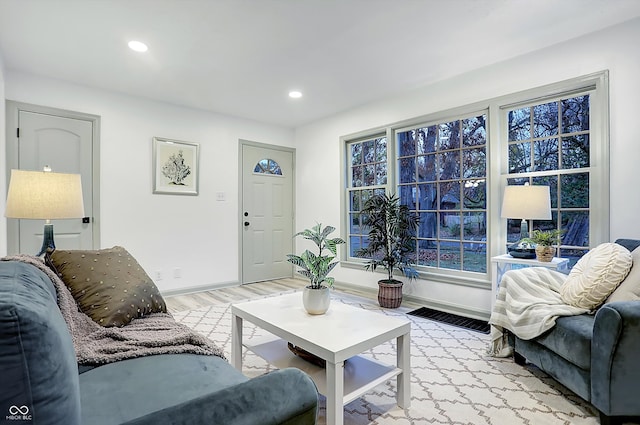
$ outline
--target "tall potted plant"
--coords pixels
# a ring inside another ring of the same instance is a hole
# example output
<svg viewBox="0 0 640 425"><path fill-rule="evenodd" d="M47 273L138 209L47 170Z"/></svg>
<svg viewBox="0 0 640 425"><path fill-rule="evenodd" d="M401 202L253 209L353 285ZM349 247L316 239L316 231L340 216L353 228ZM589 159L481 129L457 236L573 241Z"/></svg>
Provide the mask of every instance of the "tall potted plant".
<svg viewBox="0 0 640 425"><path fill-rule="evenodd" d="M378 300L380 305L387 308L398 308L402 301L402 290L403 282L394 278L394 273L398 271L410 280L418 278L418 272L413 266L416 247L414 238L416 233L418 222L418 217L410 211L406 205L402 205L397 195L387 194L379 194L369 199L365 204L361 212L365 217L369 226L368 245L356 252L356 256L369 258L364 267L368 270L374 271L380 266L387 270L387 279L379 280Z"/></svg>
<svg viewBox="0 0 640 425"><path fill-rule="evenodd" d="M295 234L294 237L301 236L305 239L312 241L317 246L317 254L307 249L301 255L287 254L287 261L299 267L298 273L309 279L310 285L306 286L303 291L303 303L306 310L311 314L324 314L330 305L329 288L333 286L335 279L328 275L339 262L332 262L337 255L337 246L346 242L340 238L329 238L329 235L336 229L331 226L322 227L320 222L310 229L306 229ZM333 255L325 255L326 250Z"/></svg>

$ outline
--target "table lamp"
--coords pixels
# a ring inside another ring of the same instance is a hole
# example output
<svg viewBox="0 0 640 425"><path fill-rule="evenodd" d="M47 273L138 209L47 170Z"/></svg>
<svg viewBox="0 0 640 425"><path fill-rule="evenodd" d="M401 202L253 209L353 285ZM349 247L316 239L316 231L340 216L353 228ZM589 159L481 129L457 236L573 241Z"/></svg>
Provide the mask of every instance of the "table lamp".
<svg viewBox="0 0 640 425"><path fill-rule="evenodd" d="M521 225L520 240L508 247L508 251L511 256L518 258L532 259L536 257L535 250L535 244L525 241L529 237L528 220L551 220L550 193L549 186L530 186L526 184L509 186L505 187L501 212L501 217L511 219L521 219Z"/></svg>
<svg viewBox="0 0 640 425"><path fill-rule="evenodd" d="M44 171L11 170L11 174L8 192L5 216L8 218L45 220L43 244L38 256L45 254L45 261L55 249L52 219L67 219L82 218L84 214L84 208L81 181L81 176L76 174L53 173L49 167L45 167Z"/></svg>

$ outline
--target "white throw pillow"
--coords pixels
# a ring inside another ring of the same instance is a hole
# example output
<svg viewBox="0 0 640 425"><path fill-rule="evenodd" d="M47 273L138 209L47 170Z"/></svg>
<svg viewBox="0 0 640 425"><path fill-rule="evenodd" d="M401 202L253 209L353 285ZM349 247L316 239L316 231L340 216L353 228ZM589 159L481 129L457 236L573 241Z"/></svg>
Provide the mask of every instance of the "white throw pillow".
<svg viewBox="0 0 640 425"><path fill-rule="evenodd" d="M585 254L575 265L560 290L561 298L565 303L573 306L592 310L601 305L626 277L632 265L632 255L626 248L615 243L603 243Z"/></svg>
<svg viewBox="0 0 640 425"><path fill-rule="evenodd" d="M606 301L606 303L617 301L623 301L640 300L640 246L632 251L633 264L630 271L626 277L609 297Z"/></svg>

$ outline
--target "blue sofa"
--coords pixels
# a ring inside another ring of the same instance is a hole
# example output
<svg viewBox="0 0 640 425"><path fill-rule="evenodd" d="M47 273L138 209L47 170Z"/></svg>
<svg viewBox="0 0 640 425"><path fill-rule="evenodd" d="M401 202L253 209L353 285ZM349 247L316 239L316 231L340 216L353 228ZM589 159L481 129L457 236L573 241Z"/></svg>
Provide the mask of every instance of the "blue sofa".
<svg viewBox="0 0 640 425"><path fill-rule="evenodd" d="M529 361L598 409L602 425L619 424L627 417L640 417L640 367L637 360L640 355L640 301L619 301L606 304L599 308L596 314L587 314L558 318L554 327L544 334L528 341L513 336L514 359L519 365ZM615 242L632 251L640 245L640 240L620 239Z"/></svg>
<svg viewBox="0 0 640 425"><path fill-rule="evenodd" d="M316 387L307 375L296 369L280 370L249 380L220 357L188 354L154 355L115 362L79 372L71 336L57 305L55 289L50 279L36 267L20 262L1 261L0 266L0 424L61 425L152 424L156 425L175 424L265 425L270 424L316 424L318 396Z"/></svg>

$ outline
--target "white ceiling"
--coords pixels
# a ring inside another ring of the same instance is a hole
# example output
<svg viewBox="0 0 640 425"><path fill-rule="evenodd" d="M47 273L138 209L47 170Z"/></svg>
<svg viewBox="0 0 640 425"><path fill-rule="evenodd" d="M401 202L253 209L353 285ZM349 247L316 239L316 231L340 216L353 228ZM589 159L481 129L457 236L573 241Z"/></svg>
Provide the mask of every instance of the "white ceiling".
<svg viewBox="0 0 640 425"><path fill-rule="evenodd" d="M0 50L6 70L30 73L147 98L290 127L295 127L364 104L611 26L640 16L640 0L54 0L0 0ZM150 50L144 55L127 49L127 42L134 39L146 42ZM293 88L304 92L302 99L292 100L286 94Z"/></svg>

